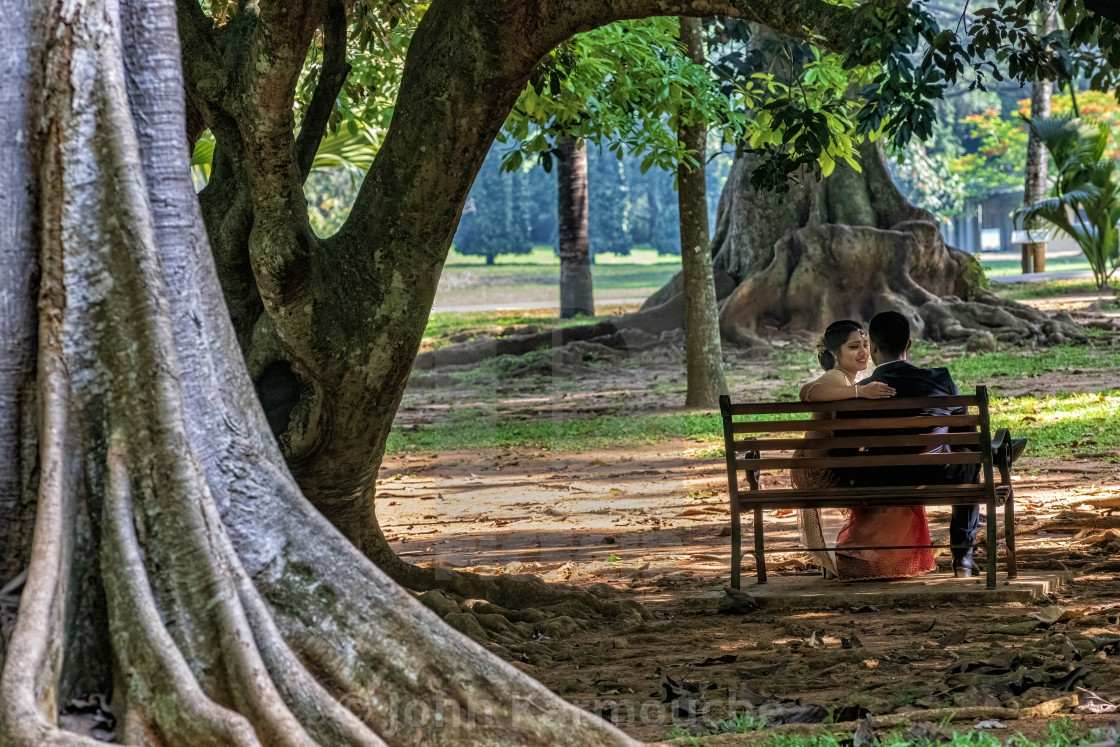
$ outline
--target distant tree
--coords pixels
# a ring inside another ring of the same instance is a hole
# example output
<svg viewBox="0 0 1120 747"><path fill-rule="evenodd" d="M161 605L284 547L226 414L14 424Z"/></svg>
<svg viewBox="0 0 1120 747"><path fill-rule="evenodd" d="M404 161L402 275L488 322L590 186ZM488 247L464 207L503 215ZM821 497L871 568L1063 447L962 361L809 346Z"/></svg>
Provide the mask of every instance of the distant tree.
<svg viewBox="0 0 1120 747"><path fill-rule="evenodd" d="M529 219L526 204L525 176L519 172L504 175L500 169L500 155L492 150L484 162L469 195L453 243L460 254L484 256L488 265L494 264L496 256L503 254L525 254L531 251Z"/></svg>
<svg viewBox="0 0 1120 747"><path fill-rule="evenodd" d="M612 152L605 152L600 148L591 148L588 152L589 230L591 256L608 253L629 255L634 243L630 233L630 218L632 207L630 192L631 186L622 161Z"/></svg>
<svg viewBox="0 0 1120 747"><path fill-rule="evenodd" d="M546 244L556 248L558 236L556 198L556 175L554 171L550 173L531 165L524 165L519 169L524 175L525 207L527 211L530 228L530 242L535 245Z"/></svg>
<svg viewBox="0 0 1120 747"><path fill-rule="evenodd" d="M684 149L677 138L676 115L684 103L718 122L729 137L740 132L746 121L733 96L723 93L704 65L693 62L681 53L673 18L651 18L611 24L565 41L543 60L506 122L499 141L517 143L506 155L504 168L515 171L526 159L536 159L549 171L558 158L563 169L565 154L572 140L605 146L618 158L631 153L640 157L642 174L656 167L673 172ZM580 269L588 266L573 249L587 245L624 247L623 226L599 223L593 212L601 203L593 201L588 236L575 241L575 234L561 226L561 298L567 294L564 286L569 280L590 288L590 274ZM659 250L679 254L679 228L675 216L661 215L661 206L677 200L675 194L650 196L652 231ZM557 192L569 205L575 197L572 187L560 181ZM611 213L617 217L623 206L615 202L601 214L606 221ZM560 176L574 173L562 170ZM585 191L596 187L580 186Z"/></svg>
<svg viewBox="0 0 1120 747"><path fill-rule="evenodd" d="M662 255L679 255L681 251L679 227L679 207L676 192L673 185L674 180L673 175L659 169L651 169L645 173L647 204L647 214L649 223L648 234L648 244Z"/></svg>
<svg viewBox="0 0 1120 747"><path fill-rule="evenodd" d="M1043 199L1046 191L1048 164L1046 148L1033 130L1029 134L1026 156L1023 206L1027 207ZM1029 118L1034 119L1042 119L1051 117L1051 104L1053 81L1043 78L1032 83ZM1021 253L1021 268L1024 273L1043 272L1045 268L1046 243L1033 241L1022 244ZM1041 34L1045 35L1053 30L1053 5L1047 0L1042 0L1038 13L1040 17L1038 25Z"/></svg>
<svg viewBox="0 0 1120 747"><path fill-rule="evenodd" d="M983 199L993 194L1019 189L1024 184L1028 145L1028 127L1024 118L1031 115L1031 99L1023 98L1014 103L1014 108L1001 112L994 97L976 97L973 103L988 103L982 109L966 114L967 108L959 106L938 107L942 121L927 142L913 142L901 154L902 163L894 164L892 171L905 195L918 205L942 219L951 218L963 212L969 202ZM1088 119L1105 123L1110 131L1104 156L1114 159L1120 156L1116 133L1120 127L1120 105L1112 94L1089 90L1077 93L1079 111ZM1072 98L1067 94L1052 96L1051 107L1053 116L1071 116L1073 111Z"/></svg>
<svg viewBox="0 0 1120 747"><path fill-rule="evenodd" d="M564 135L559 140L557 177L558 213L558 252L560 260L560 317L569 318L579 315L594 315L594 309L589 236L589 211L586 145L582 139L572 135Z"/></svg>

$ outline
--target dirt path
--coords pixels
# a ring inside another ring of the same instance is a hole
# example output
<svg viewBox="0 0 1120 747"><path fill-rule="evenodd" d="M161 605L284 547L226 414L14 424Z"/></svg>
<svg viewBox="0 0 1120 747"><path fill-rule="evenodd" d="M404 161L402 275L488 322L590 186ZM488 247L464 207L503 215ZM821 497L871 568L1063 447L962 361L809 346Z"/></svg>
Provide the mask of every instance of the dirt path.
<svg viewBox="0 0 1120 747"><path fill-rule="evenodd" d="M683 712L673 716L664 700L667 681L696 689L694 713L717 719L749 692L838 709L862 706L878 714L908 707L983 705L1028 706L1057 696L1074 686L1088 687L1114 702L1120 701L1120 656L1091 650L1093 636L1120 638L1120 515L1105 515L1120 504L1120 467L1107 463L1062 464L1024 457L1018 489L1023 510L1018 535L1024 566L1049 568L1062 561L1084 575L1051 601L1085 616L1022 636L991 633L997 626L1026 621L1037 611L1018 605L929 609L829 610L784 615L762 612L740 617L717 614L696 596L716 591L726 581L730 560L725 481L719 459L689 457L696 444L672 443L650 447L558 455L523 449L408 456L387 459L379 512L395 550L412 562L487 573L534 574L549 581L610 590L643 601L657 619L637 626L605 622L543 645L544 657L522 667L564 696L591 709L615 701L615 720L634 735L649 740L661 739L674 721L699 728L706 720ZM777 547L796 543L795 519L772 514L766 518ZM773 557L778 573L806 573L801 554ZM1062 658L1066 640L1085 650L1081 661ZM933 510L930 525L945 528L948 513ZM859 639L861 648L843 648L842 638Z"/></svg>

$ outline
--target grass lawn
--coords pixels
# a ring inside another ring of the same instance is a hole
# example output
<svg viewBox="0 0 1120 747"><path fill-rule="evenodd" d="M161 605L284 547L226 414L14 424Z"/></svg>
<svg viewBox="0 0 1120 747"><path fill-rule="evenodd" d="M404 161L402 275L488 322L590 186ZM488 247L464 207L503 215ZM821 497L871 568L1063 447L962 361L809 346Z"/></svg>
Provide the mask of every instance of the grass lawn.
<svg viewBox="0 0 1120 747"><path fill-rule="evenodd" d="M452 251L444 267L435 301L436 314L447 313L439 310L459 307L508 305L523 308L537 303L542 308L554 308L558 305L559 259L550 246L538 246L528 255L500 255L494 265L486 266L484 257L464 256ZM622 300L640 302L664 285L680 268L680 257L661 255L654 250L638 248L629 255L599 255L591 267L596 300Z"/></svg>
<svg viewBox="0 0 1120 747"><path fill-rule="evenodd" d="M398 453L407 449L439 452L446 450L521 446L547 449L558 452L577 452L613 447L631 446L688 439L710 444L714 449L698 447L695 456L717 456L722 453L722 423L717 412L696 412L622 417L613 415L576 418L559 414L548 420L502 419L482 409L462 408L447 423L404 431L395 427L389 437L388 453ZM1115 461L1120 450L1120 388L1097 393L1062 394L1041 399L1032 397L992 398L992 429L1009 428L1015 436L1029 436L1032 453L1076 460L1085 452L1112 454L1109 461Z"/></svg>
<svg viewBox="0 0 1120 747"><path fill-rule="evenodd" d="M1002 747L1005 743L1012 744L993 730L975 728L971 724L933 723L912 727L912 732L899 728L884 733L880 729L868 743L882 747L922 747L928 745L940 745L944 747ZM1026 738L1020 733L1011 738L1015 747L1073 747L1097 741L1100 736L1092 733L1065 715L1046 724L1045 733L1036 741ZM851 744L851 737L831 733L809 734L775 734L769 738L752 742L759 747L843 747ZM722 734L740 734L765 730L765 722L753 714L744 713L717 726L700 737ZM666 738L678 740L678 744L704 746L705 740L690 735L681 726L676 726L666 734Z"/></svg>
<svg viewBox="0 0 1120 747"><path fill-rule="evenodd" d="M997 277L1022 274L1021 260L1017 257L1005 259L982 259L981 264L987 277ZM1091 267L1082 253L1072 256L1052 257L1047 259L1046 266L1046 272L1057 272L1091 271Z"/></svg>
<svg viewBox="0 0 1120 747"><path fill-rule="evenodd" d="M993 425L1032 437L1032 447L1069 459L1084 451L1120 450L1120 390L1112 389L1098 393L1060 392L1045 398L999 396L1001 383L1020 382L1024 379L1078 371L1120 368L1120 352L1091 346L1061 346L1041 351L1018 351L960 356L946 362L939 348L918 343L912 358L920 365L948 365L961 388L967 392L980 383L988 384L993 400ZM435 451L522 445L566 452L685 439L704 441L699 451L718 451L722 428L716 413L680 413L621 418L608 414L589 417L557 416L549 420L498 419L488 407L459 409L451 421L428 427L391 431L388 447L390 454L407 448ZM542 310L433 312L424 335L438 346L448 344L456 330L481 329L493 334L510 326L538 325L544 328L590 321L558 319L542 309L556 307L559 260L550 246L539 246L529 255L502 255L495 265L487 266L483 257L448 254L436 306L539 302ZM637 249L629 256L601 255L592 269L597 298L642 300L665 283L679 270L679 257L660 255L651 249ZM775 350L762 376L781 381L772 396L790 400L817 368L812 352L791 346ZM992 289L1004 297L1022 299L1098 292L1091 280L1065 280L997 285ZM465 387L477 386L479 376L500 379L511 361L494 360L466 373L453 374ZM1048 269L1054 272L1089 269L1082 255L1050 258ZM1018 258L984 262L989 276L1019 273ZM733 371L728 371L733 390L750 387ZM603 309L601 319L618 313L618 309Z"/></svg>
<svg viewBox="0 0 1120 747"><path fill-rule="evenodd" d="M1117 283L1113 282L1108 290L1100 290L1094 281L1078 279L1057 279L1048 281L1034 282L1019 282L1000 284L993 284L992 290L1001 297L1013 300L1025 300L1054 297L1083 295L1090 296L1117 294Z"/></svg>
<svg viewBox="0 0 1120 747"><path fill-rule="evenodd" d="M498 329L512 326L533 325L542 325L550 328L575 324L584 324L604 317L579 317L575 319L560 319L554 316L537 313L532 310L522 312L511 310L502 311L435 312L431 314L424 335L425 339L441 337L462 329L493 328Z"/></svg>
<svg viewBox="0 0 1120 747"><path fill-rule="evenodd" d="M1030 437L1032 453L1075 460L1087 453L1120 454L1120 387L1096 392L1061 391L1047 397L1000 396L1000 382L1020 382L1024 379L1085 370L1120 370L1120 351L1100 349L1090 345L1065 345L1025 354L1020 351L966 355L945 361L934 345L918 344L912 358L919 366L948 365L958 385L967 393L980 383L990 387L993 428L1009 427L1014 435ZM519 446L574 452L618 446L630 446L686 439L699 441L694 456L719 456L722 448L722 423L716 411L620 416L611 413L579 418L560 412L550 419L500 417L488 406L452 408L448 420L434 425L391 430L387 450L390 454L408 450L435 451ZM768 370L783 381L774 398L793 399L812 367L810 351L786 349L775 352ZM481 374L498 372L505 356L482 364L486 369L453 374L468 385Z"/></svg>

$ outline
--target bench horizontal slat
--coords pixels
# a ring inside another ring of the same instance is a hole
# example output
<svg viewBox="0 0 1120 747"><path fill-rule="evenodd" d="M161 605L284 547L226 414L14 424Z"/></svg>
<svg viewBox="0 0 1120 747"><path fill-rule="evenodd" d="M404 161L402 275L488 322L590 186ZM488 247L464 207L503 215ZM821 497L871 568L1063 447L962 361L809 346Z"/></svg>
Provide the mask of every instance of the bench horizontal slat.
<svg viewBox="0 0 1120 747"><path fill-rule="evenodd" d="M776 509L882 507L942 505L965 505L977 503L985 503L988 499L988 485L923 485L919 486L908 486L901 490L896 486L853 488L837 488L822 490L777 489L773 490L739 491L738 495L740 510L759 508L766 510ZM1008 486L995 486L997 503L1002 505L1010 492Z"/></svg>
<svg viewBox="0 0 1120 747"><path fill-rule="evenodd" d="M732 433L747 433L825 431L892 429L974 426L979 424L979 417L975 415L953 415L883 418L859 418L803 420L736 422L732 424Z"/></svg>
<svg viewBox="0 0 1120 747"><path fill-rule="evenodd" d="M731 405L731 415L805 413L832 411L854 411L904 409L921 409L932 406L943 407L958 407L979 406L979 399L974 395L915 398L882 399L878 400L856 399L821 402L740 403Z"/></svg>
<svg viewBox="0 0 1120 747"><path fill-rule="evenodd" d="M739 470L782 469L809 469L904 466L963 464L980 464L983 456L978 452L951 452L949 453L928 453L889 455L834 456L816 457L783 457L736 460L735 465Z"/></svg>
<svg viewBox="0 0 1120 747"><path fill-rule="evenodd" d="M901 435L810 438L741 439L733 442L736 452L753 451L793 451L801 449L822 449L890 446L909 447L930 447L944 444L955 445L980 445L980 432L944 434L934 433Z"/></svg>
<svg viewBox="0 0 1120 747"><path fill-rule="evenodd" d="M894 550L923 549L966 549L974 545L959 546L955 548L950 544L931 544L929 545L869 546L829 546L817 547L779 548L764 550L764 554L788 554L792 552L815 551L819 552L850 551L871 551Z"/></svg>

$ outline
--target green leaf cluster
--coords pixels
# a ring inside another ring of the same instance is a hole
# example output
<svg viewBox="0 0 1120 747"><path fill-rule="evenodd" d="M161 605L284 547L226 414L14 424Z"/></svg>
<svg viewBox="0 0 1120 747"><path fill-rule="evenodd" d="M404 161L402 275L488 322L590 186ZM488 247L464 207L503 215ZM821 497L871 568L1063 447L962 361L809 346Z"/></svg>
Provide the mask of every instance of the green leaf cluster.
<svg viewBox="0 0 1120 747"><path fill-rule="evenodd" d="M1059 0L1057 8L1062 28L1040 37L1031 30L1030 18L1043 9L1043 0L998 0L995 6L976 11L976 19L969 29L973 52L978 55L990 54L999 62L1006 64L1008 76L1024 81L1045 80L1068 81L1085 78L1093 89L1117 91L1120 87L1120 24L1088 9L1084 0Z"/></svg>
<svg viewBox="0 0 1120 747"><path fill-rule="evenodd" d="M377 131L378 144L391 121L411 38L429 3L410 0L357 0L348 15L349 22L346 57L351 68L342 91L335 103L329 125L329 134L335 134L341 129L356 137L364 126ZM310 100L323 65L323 41L321 34L312 46L296 91L296 122L301 118L301 112Z"/></svg>
<svg viewBox="0 0 1120 747"><path fill-rule="evenodd" d="M696 164L676 138L678 125L704 122L727 134L730 141L742 132L748 120L737 97L724 95L708 67L688 61L677 42L678 23L675 18L660 17L612 24L578 35L560 46L541 62L506 122L498 141L515 146L506 153L502 166L510 172L535 159L547 170L551 169L559 136L574 136L606 147L619 158L628 153L640 156L643 173L654 166L673 171L680 160Z"/></svg>

